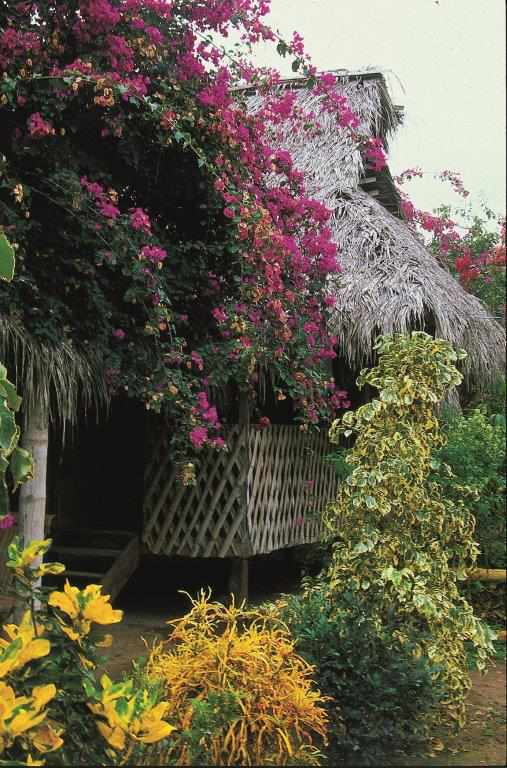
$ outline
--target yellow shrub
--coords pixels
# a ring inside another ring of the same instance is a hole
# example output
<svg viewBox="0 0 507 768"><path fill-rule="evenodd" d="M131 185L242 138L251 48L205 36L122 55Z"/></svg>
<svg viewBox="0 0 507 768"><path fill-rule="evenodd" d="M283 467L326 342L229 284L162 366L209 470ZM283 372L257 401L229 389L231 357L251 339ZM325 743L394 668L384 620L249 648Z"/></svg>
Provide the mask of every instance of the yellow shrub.
<svg viewBox="0 0 507 768"><path fill-rule="evenodd" d="M324 699L314 687L311 679L312 667L296 654L288 630L280 621L266 613L213 603L203 593L192 603L192 610L181 619L169 622L173 629L167 641L154 646L148 662L148 675L164 682L169 707L165 716L180 730L181 738L171 742L166 758L180 765L204 764L225 765L283 765L292 764L319 765L320 752L313 742L317 739L325 741L326 715L322 706ZM225 700L229 710L227 718L220 717ZM202 728L197 721L203 719L207 720Z"/></svg>

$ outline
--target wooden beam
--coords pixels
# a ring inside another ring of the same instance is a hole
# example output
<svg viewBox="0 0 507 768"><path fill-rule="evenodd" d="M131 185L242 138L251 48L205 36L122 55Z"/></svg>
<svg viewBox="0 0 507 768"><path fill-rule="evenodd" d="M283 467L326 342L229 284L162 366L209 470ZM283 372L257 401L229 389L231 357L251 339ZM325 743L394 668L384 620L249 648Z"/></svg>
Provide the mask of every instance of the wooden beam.
<svg viewBox="0 0 507 768"><path fill-rule="evenodd" d="M139 539L136 535L117 558L109 570L103 577L101 581L103 588L103 593L110 595L112 601L114 600L139 565L140 555L140 544Z"/></svg>
<svg viewBox="0 0 507 768"><path fill-rule="evenodd" d="M507 570L503 569L476 569L470 572L467 577L467 581L473 581L490 582L499 583L507 581Z"/></svg>
<svg viewBox="0 0 507 768"><path fill-rule="evenodd" d="M52 545L51 550L50 549L51 555L70 555L83 556L116 557L124 550L120 549L106 548L101 548L59 545Z"/></svg>
<svg viewBox="0 0 507 768"><path fill-rule="evenodd" d="M87 579L101 581L105 574L102 572L75 570L66 570L64 573L66 577L71 578Z"/></svg>
<svg viewBox="0 0 507 768"><path fill-rule="evenodd" d="M248 558L232 558L230 567L228 587L229 595L233 596L235 605L238 606L244 602L246 603L248 599Z"/></svg>

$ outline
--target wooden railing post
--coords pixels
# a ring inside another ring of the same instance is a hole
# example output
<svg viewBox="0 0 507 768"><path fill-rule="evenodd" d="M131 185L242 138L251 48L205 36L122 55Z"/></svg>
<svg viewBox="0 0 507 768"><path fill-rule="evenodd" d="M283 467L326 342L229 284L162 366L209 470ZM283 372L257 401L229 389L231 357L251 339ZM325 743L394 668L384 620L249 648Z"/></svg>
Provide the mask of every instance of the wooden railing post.
<svg viewBox="0 0 507 768"><path fill-rule="evenodd" d="M49 430L49 415L47 409L40 403L27 413L26 428L22 434L22 443L24 448L31 452L34 462L34 475L32 479L22 485L20 489L18 517L19 517L19 532L24 546L35 540L43 540L45 536L46 488ZM37 558L32 565L33 569L39 567L42 558ZM18 619L22 607L18 605L16 615ZM36 586L40 586L40 578L35 582ZM38 601L35 601L35 607L38 607Z"/></svg>
<svg viewBox="0 0 507 768"><path fill-rule="evenodd" d="M247 392L240 392L238 422L241 428L239 439L245 440L245 461L244 474L239 492L242 496L242 506L244 522L243 529L244 533L244 537L248 537L248 526L247 522L248 508L248 435L250 423L250 404ZM228 588L228 592L233 595L234 599L235 605L240 605L244 602L248 602L248 577L249 565L247 557L237 557L231 559ZM248 542L244 541L244 547L246 551L248 548Z"/></svg>

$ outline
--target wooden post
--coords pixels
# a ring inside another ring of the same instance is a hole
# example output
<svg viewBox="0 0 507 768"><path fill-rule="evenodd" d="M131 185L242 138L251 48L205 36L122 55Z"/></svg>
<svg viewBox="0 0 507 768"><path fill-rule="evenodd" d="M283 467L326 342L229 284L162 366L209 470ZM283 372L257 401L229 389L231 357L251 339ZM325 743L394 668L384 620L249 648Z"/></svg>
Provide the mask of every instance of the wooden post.
<svg viewBox="0 0 507 768"><path fill-rule="evenodd" d="M34 460L34 475L33 479L23 484L20 489L19 506L19 532L25 547L30 541L45 539L46 480L49 427L47 410L38 405L28 414L26 428L22 436L22 446L31 452ZM37 567L41 563L36 562L33 567Z"/></svg>
<svg viewBox="0 0 507 768"><path fill-rule="evenodd" d="M228 588L229 596L232 592L236 606L248 601L248 571L249 565L247 557L240 557L231 559ZM248 432L250 421L250 406L247 392L240 392L239 403L238 423L247 434L241 434L239 439L246 439L246 446L248 450ZM246 466L243 481L243 487L239 490L243 497L243 512L245 519L245 525L242 526L246 536L247 532L246 518L248 509L248 490L247 486L248 470L248 466ZM245 549L248 547L245 541Z"/></svg>
<svg viewBox="0 0 507 768"><path fill-rule="evenodd" d="M247 602L248 598L248 558L232 558L231 561L228 585L228 593L234 595L234 602L236 606L240 606L243 601Z"/></svg>
<svg viewBox="0 0 507 768"><path fill-rule="evenodd" d="M507 571L504 569L476 569L470 572L467 577L467 581L496 582L507 582Z"/></svg>

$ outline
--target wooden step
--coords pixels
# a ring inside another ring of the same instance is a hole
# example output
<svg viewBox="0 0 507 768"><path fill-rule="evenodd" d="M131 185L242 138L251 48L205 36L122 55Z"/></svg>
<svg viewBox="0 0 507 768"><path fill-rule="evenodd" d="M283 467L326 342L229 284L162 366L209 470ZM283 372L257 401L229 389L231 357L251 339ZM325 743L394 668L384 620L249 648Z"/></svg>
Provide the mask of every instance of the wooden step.
<svg viewBox="0 0 507 768"><path fill-rule="evenodd" d="M74 578L96 580L101 581L105 575L104 573L90 571L72 570L67 570L60 576L64 576L70 579Z"/></svg>
<svg viewBox="0 0 507 768"><path fill-rule="evenodd" d="M104 594L108 594L113 601L138 566L140 557L140 544L139 537L131 532L90 529L63 530L57 533L55 542L51 548L48 559L60 560L71 567L59 577L69 579L94 581L102 585Z"/></svg>
<svg viewBox="0 0 507 768"><path fill-rule="evenodd" d="M113 557L117 557L123 550L121 549L88 547L84 546L74 546L60 545L56 544L51 547L51 554L70 555L86 556Z"/></svg>

